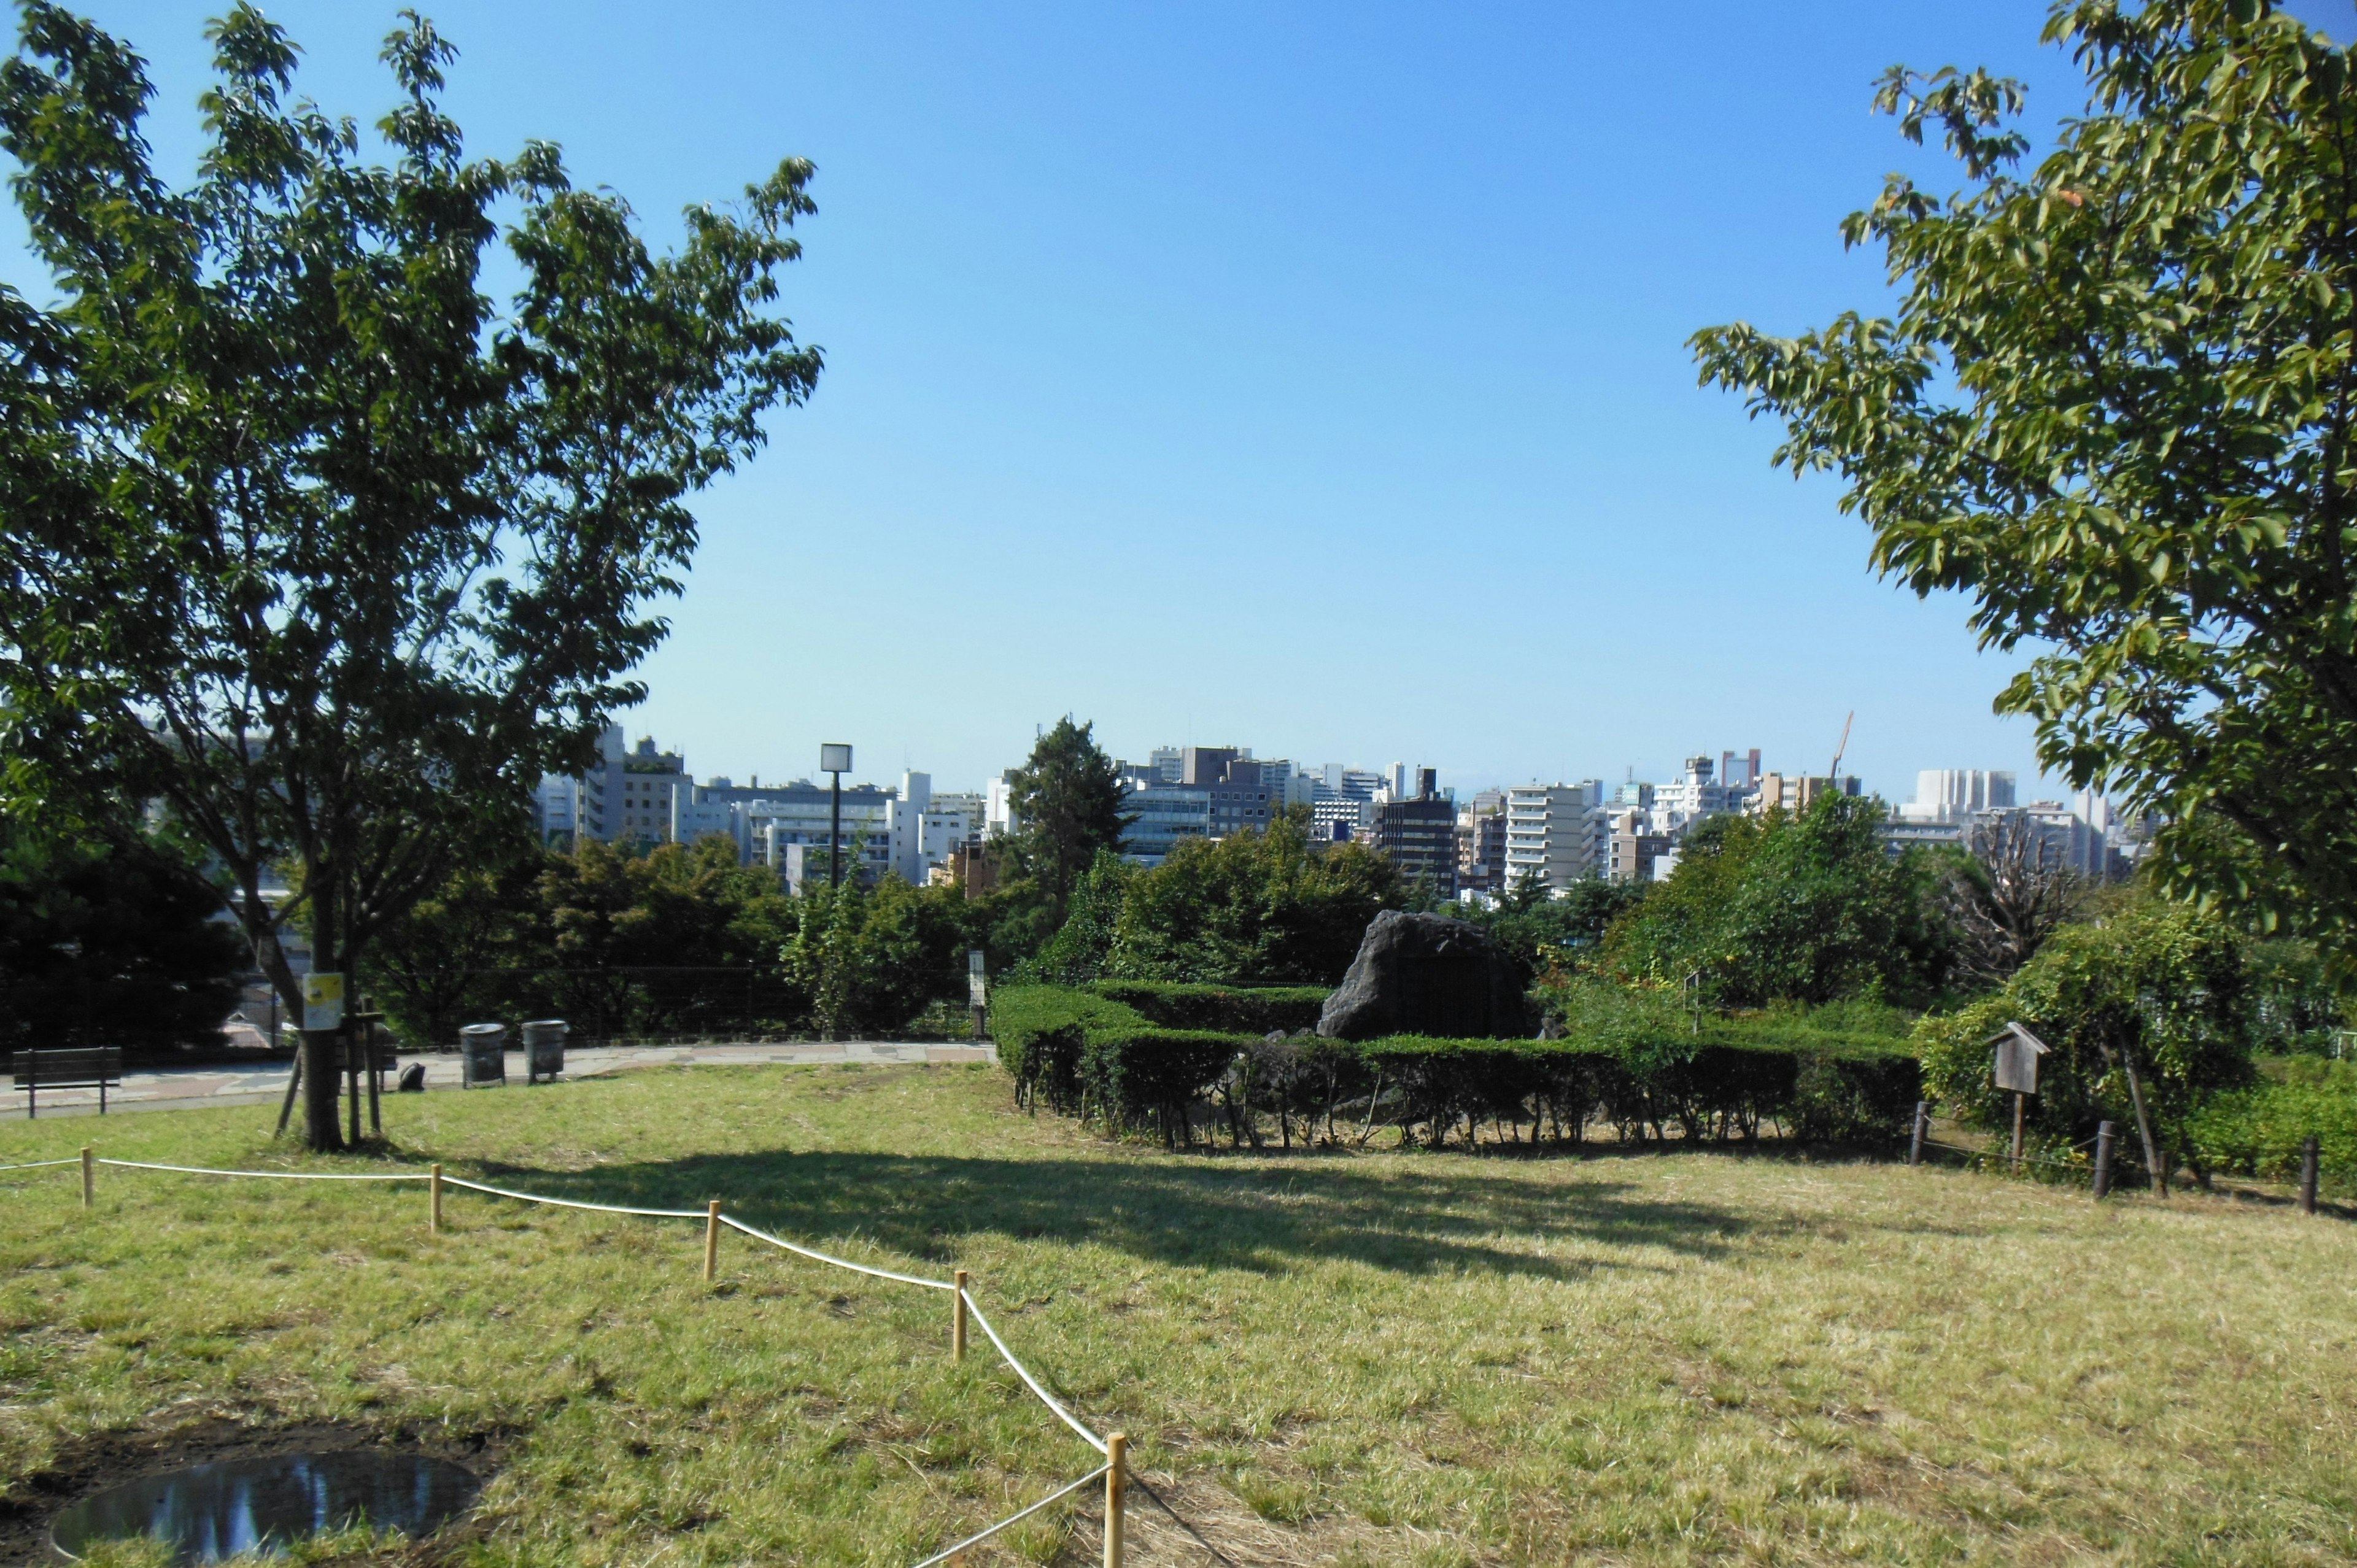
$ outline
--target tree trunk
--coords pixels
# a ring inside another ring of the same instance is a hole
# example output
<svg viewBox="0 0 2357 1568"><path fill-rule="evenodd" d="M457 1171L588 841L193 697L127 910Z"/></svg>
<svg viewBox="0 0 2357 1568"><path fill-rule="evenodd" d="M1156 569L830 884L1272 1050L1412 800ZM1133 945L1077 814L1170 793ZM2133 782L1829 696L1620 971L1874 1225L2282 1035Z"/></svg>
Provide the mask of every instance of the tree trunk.
<svg viewBox="0 0 2357 1568"><path fill-rule="evenodd" d="M302 1067L306 1144L311 1151L323 1153L339 1152L346 1146L339 1122L339 1083L340 1073L337 1047L339 1033L333 1030L306 1031L302 1035Z"/></svg>

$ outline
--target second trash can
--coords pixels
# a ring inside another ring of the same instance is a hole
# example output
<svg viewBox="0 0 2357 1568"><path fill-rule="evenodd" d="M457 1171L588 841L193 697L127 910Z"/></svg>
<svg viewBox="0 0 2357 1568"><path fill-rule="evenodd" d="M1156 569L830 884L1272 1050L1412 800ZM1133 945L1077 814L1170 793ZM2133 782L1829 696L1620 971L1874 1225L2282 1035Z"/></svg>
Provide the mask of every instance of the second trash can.
<svg viewBox="0 0 2357 1568"><path fill-rule="evenodd" d="M564 1071L565 1047L568 1029L565 1021L561 1019L544 1019L526 1022L522 1025L522 1044L526 1060L528 1084L539 1081L544 1077L553 1081Z"/></svg>
<svg viewBox="0 0 2357 1568"><path fill-rule="evenodd" d="M504 1053L506 1030L504 1025L486 1023L464 1026L459 1029L463 1089L480 1084L505 1082Z"/></svg>

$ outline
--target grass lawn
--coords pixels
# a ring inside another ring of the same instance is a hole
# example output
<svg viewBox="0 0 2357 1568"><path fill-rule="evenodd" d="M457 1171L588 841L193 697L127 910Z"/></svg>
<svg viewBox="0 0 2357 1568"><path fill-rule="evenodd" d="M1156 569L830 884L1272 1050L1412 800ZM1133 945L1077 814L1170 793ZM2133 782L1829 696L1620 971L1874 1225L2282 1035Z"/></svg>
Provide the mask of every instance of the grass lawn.
<svg viewBox="0 0 2357 1568"><path fill-rule="evenodd" d="M927 1274L963 1265L1009 1343L1099 1430L1127 1430L1139 1469L1240 1563L2118 1562L2266 1563L2357 1561L2357 1226L2217 1199L2115 1200L1951 1172L1706 1154L1541 1159L1361 1153L1178 1156L1100 1143L1059 1120L1018 1116L995 1069L696 1068L537 1089L386 1098L396 1158L562 1196L685 1208L717 1195L751 1224ZM491 1476L479 1524L426 1554L480 1564L910 1563L1093 1466L1096 1456L1025 1394L980 1340L963 1368L947 1364L947 1297L824 1269L728 1235L716 1286L700 1281L701 1226L532 1208L454 1191L446 1234L428 1236L421 1187L236 1182L101 1169L97 1211L85 1217L71 1170L0 1175L0 1476L19 1509L53 1506L41 1479L181 1428L328 1423L481 1449ZM87 1139L113 1157L299 1169L258 1107L0 1125L0 1162L70 1154ZM1060 1509L975 1556L1073 1562L1095 1549L1093 1507ZM1206 1563L1133 1497L1135 1560Z"/></svg>

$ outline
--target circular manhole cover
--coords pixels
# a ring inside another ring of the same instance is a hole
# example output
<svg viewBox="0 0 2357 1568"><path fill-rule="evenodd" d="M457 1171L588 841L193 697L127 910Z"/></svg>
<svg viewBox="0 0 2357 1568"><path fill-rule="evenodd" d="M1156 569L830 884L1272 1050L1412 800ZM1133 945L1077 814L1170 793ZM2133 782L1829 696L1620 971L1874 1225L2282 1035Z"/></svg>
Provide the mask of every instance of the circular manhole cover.
<svg viewBox="0 0 2357 1568"><path fill-rule="evenodd" d="M411 1534L427 1534L470 1506L479 1484L471 1473L454 1463L424 1455L381 1449L293 1454L208 1463L121 1484L82 1499L60 1512L51 1526L51 1544L66 1560L78 1561L100 1541L152 1536L170 1544L177 1563L206 1563L242 1552L283 1551L296 1539L358 1525Z"/></svg>

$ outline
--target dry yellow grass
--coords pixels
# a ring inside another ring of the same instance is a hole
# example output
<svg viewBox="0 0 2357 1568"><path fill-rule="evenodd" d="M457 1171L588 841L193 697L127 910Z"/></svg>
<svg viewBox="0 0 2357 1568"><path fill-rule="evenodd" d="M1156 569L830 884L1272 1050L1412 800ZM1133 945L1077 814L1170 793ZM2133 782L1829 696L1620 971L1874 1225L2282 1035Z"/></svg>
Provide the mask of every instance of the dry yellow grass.
<svg viewBox="0 0 2357 1568"><path fill-rule="evenodd" d="M399 1155L559 1194L688 1208L717 1194L752 1222L934 1273L964 1265L1005 1334L1101 1430L1128 1430L1142 1470L1241 1563L2327 1563L2357 1559L2357 1227L2216 1199L2115 1200L1953 1172L1704 1154L1553 1159L1378 1154L1167 1155L1012 1112L1003 1078L975 1069L704 1069L535 1090L388 1101ZM253 1423L339 1418L406 1431L505 1434L505 1461L459 1558L488 1564L911 1561L1094 1463L984 1355L947 1368L944 1300L726 1243L719 1287L700 1283L700 1227L536 1210L454 1194L450 1234L425 1236L423 1192L324 1184L240 1185L108 1171L89 1220L64 1171L0 1176L0 1471L16 1484L92 1434L230 1412ZM5 1127L0 1161L68 1151L91 1136L122 1157L275 1164L261 1112L208 1112ZM1095 1524L1084 1508L1017 1533L1005 1552L1045 1562L1090 1551ZM1138 1499L1138 1561L1206 1561Z"/></svg>

